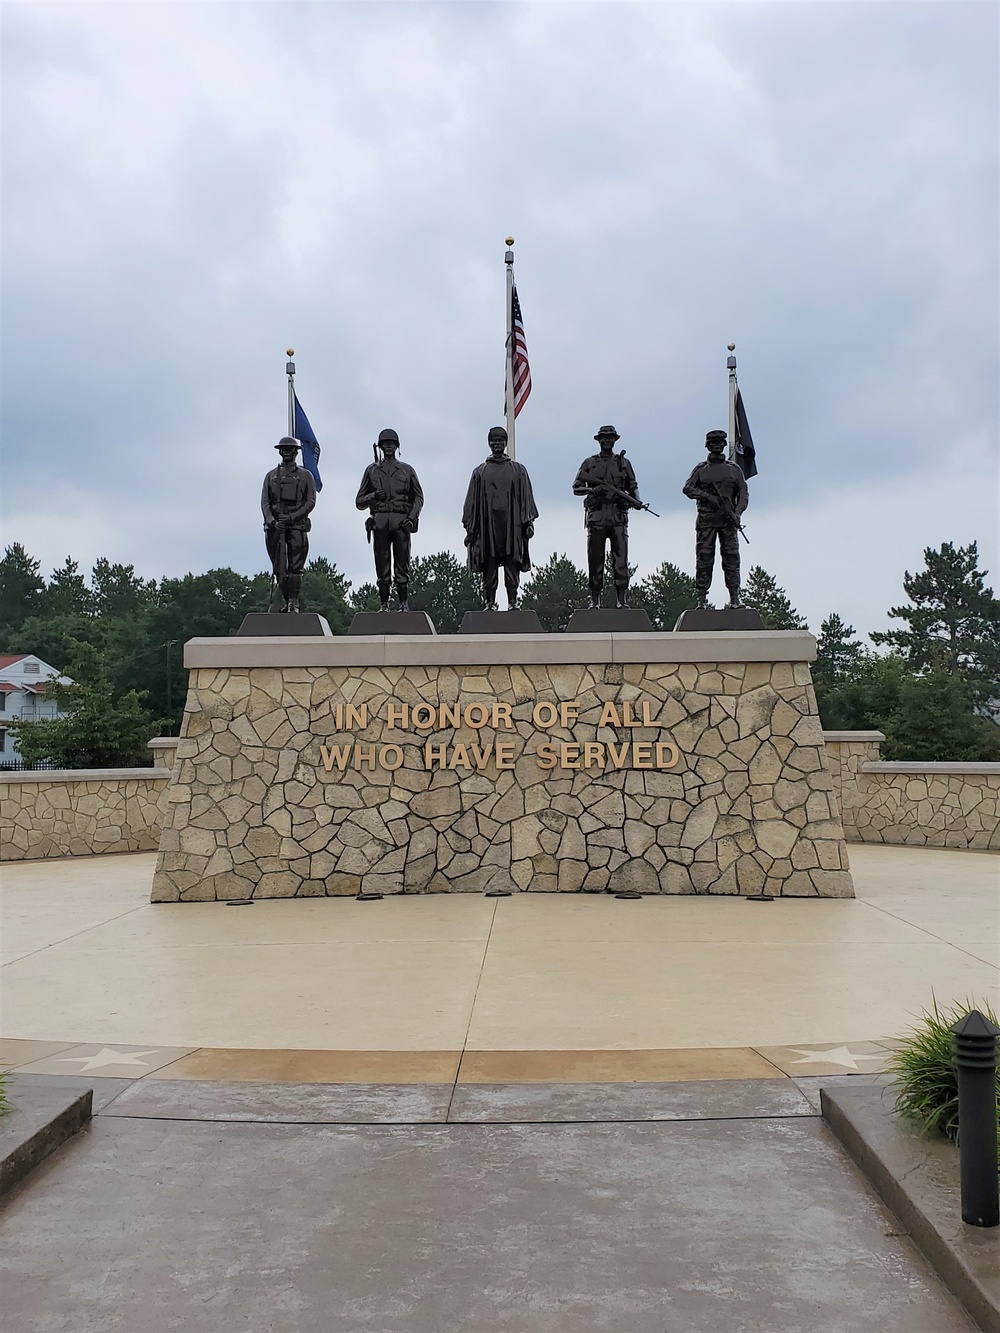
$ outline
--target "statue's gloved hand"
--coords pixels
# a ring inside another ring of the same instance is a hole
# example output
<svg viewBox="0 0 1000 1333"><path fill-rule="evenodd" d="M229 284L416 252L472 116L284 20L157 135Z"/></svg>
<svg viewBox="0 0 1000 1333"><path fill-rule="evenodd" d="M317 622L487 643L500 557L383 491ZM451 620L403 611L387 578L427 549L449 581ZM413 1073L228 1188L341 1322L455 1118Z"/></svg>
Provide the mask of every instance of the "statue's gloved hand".
<svg viewBox="0 0 1000 1333"><path fill-rule="evenodd" d="M594 500L602 500L606 499L609 493L606 487L600 483L591 487L589 494Z"/></svg>
<svg viewBox="0 0 1000 1333"><path fill-rule="evenodd" d="M464 545L467 547L471 545L472 539L471 535L467 531L464 541Z"/></svg>
<svg viewBox="0 0 1000 1333"><path fill-rule="evenodd" d="M406 517L400 522L400 529L407 533L412 533L414 529L413 519Z"/></svg>
<svg viewBox="0 0 1000 1333"><path fill-rule="evenodd" d="M526 539L532 539L534 536L534 526L532 523L524 524L523 532Z"/></svg>

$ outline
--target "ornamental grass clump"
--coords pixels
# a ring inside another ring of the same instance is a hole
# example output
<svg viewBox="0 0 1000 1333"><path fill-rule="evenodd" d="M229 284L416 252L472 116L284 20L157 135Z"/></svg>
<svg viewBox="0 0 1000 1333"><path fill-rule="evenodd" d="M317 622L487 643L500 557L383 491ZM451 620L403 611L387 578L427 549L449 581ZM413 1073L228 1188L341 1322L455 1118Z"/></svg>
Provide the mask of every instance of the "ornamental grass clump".
<svg viewBox="0 0 1000 1333"><path fill-rule="evenodd" d="M922 1021L905 1036L890 1060L890 1068L899 1082L895 1106L897 1112L917 1122L925 1135L940 1133L956 1143L959 1136L957 1071L954 1060L951 1028L975 1007L995 1024L996 1015L987 1003L976 1004L968 1000L943 1011L934 999L931 1011L924 1013ZM1000 1115L998 1115L998 1156L1000 1156ZM1000 1104L1000 1071L998 1071L997 1087Z"/></svg>

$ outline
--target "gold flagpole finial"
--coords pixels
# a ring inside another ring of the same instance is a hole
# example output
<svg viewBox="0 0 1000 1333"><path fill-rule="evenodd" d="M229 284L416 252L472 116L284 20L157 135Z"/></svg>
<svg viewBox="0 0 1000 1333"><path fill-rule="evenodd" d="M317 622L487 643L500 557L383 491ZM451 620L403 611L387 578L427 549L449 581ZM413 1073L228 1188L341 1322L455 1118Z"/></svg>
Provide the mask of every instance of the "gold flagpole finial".
<svg viewBox="0 0 1000 1333"><path fill-rule="evenodd" d="M507 236L505 239L505 242L508 247L513 246L515 237L511 236Z"/></svg>
<svg viewBox="0 0 1000 1333"><path fill-rule="evenodd" d="M286 356L290 357L294 356L294 349L290 347L286 349Z"/></svg>

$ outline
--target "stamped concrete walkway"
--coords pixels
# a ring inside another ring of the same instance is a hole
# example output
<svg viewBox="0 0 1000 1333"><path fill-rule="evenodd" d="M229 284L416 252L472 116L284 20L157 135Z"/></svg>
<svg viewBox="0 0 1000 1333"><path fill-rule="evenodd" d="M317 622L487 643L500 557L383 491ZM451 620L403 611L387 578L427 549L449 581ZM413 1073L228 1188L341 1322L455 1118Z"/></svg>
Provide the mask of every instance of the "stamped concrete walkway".
<svg viewBox="0 0 1000 1333"><path fill-rule="evenodd" d="M359 903L352 899L267 900L250 906L148 903L152 854L8 864L1 871L0 1061L25 1071L109 1077L415 1085L707 1080L876 1071L884 1066L886 1041L898 1036L932 1002L967 998L1000 1004L1000 857L994 854L853 846L851 857L858 899L754 902L728 898L659 897L624 903L605 896L522 895L501 900L454 894Z"/></svg>

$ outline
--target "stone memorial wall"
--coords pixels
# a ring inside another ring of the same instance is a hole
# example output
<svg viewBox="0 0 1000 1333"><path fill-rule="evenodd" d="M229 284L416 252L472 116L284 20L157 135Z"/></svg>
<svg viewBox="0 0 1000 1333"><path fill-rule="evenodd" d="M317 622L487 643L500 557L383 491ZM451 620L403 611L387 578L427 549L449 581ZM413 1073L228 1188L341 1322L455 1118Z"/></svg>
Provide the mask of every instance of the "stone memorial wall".
<svg viewBox="0 0 1000 1333"><path fill-rule="evenodd" d="M154 901L460 891L513 890L849 896L853 894L837 800L825 757L808 664L816 648L808 633L702 634L698 635L462 636L433 639L193 640L186 648L190 693L170 787L153 891Z"/></svg>

